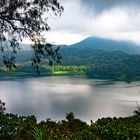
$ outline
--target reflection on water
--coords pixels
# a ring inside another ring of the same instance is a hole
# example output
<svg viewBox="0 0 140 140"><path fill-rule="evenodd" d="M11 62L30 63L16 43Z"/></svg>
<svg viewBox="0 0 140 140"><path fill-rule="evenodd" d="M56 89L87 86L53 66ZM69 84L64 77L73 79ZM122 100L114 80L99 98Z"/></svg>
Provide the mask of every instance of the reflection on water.
<svg viewBox="0 0 140 140"><path fill-rule="evenodd" d="M47 118L51 118L55 120L62 119L64 118L66 113L74 112L76 116L86 121L95 120L99 118L104 117L125 116L132 115L134 110L136 109L136 102L140 102L140 92L139 94L140 82L134 82L130 84L123 82L117 82L97 80L90 80L80 77L73 78L75 77L44 77L42 78L38 78L26 79L10 81L0 81L0 98L6 102L7 112L14 113L21 115L33 115L33 114L37 116L38 120L46 119Z"/></svg>

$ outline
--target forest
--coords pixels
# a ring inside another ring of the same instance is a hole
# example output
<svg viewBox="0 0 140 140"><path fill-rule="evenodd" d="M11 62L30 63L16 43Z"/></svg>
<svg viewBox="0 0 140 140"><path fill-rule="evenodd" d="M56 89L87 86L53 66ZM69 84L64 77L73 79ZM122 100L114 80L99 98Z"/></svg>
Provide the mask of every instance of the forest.
<svg viewBox="0 0 140 140"><path fill-rule="evenodd" d="M138 54L127 54L123 52L118 51L112 52L100 51L102 50L92 52L91 54L85 51L80 51L80 52L76 50L76 49L69 53L71 53L71 55L69 55L65 52L62 51L62 55L64 58L61 65L54 64L53 66L49 66L44 60L40 65L40 72L39 76L36 72L36 67L31 65L31 61L25 62L24 62L17 64L17 68L10 71L7 71L5 67L0 66L0 77L17 77L24 77L31 76L29 77L44 76L49 76L54 75L52 76L63 75L70 75L68 76L77 75L83 75L87 77L87 78L102 79L108 79L113 80L124 81L128 82L140 80L140 55Z"/></svg>
<svg viewBox="0 0 140 140"><path fill-rule="evenodd" d="M140 2L137 0L119 0L115 1L91 0L74 0L70 1L62 0L1 0L0 3L0 82L1 89L0 98L0 140L140 140L140 108L138 99L140 84L138 83L131 84L131 82L140 80L140 43L139 34L140 16L139 12ZM56 121L49 118L42 120L38 120L38 116L47 112L48 116L53 113L52 109L60 115L60 111L65 112L65 118L61 120L55 113ZM93 121L91 117L90 123L80 118L81 112L87 116L86 120L90 119L89 115L93 114L93 106L95 111L103 116ZM124 113L126 117L104 117L103 111L110 113ZM137 104L136 111L135 109L132 116L128 115L132 104L129 103ZM110 85L107 83L103 84L101 83L107 80L112 84L106 88L104 85ZM98 107L103 101L103 107L106 106L107 110ZM74 110L78 113L80 117L75 117ZM59 80L53 80L54 76L58 76ZM73 77L79 82L71 82ZM70 77L72 79L64 78L64 76ZM18 114L10 113L9 108L12 110L10 111ZM50 79L46 83L48 75ZM72 76L79 76L77 79ZM52 33L48 31L52 28ZM49 41L49 37L54 41ZM120 103L120 108L116 107ZM111 94L114 95L110 99ZM70 108L71 112L67 112ZM90 101L94 104L89 104ZM106 97L107 102L104 101ZM30 116L25 114L31 114Z"/></svg>
<svg viewBox="0 0 140 140"><path fill-rule="evenodd" d="M140 107L138 106L137 110L134 111L134 115L132 116L127 117L123 118L122 117L118 118L114 117L114 118L107 117L109 118L101 118L94 122L91 120L90 124L88 124L80 119L76 118L72 112L66 114L66 118L64 120L54 121L50 119L42 120L41 122L37 122L37 120L35 116L19 116L15 114L13 114L5 113L6 108L5 107L5 103L0 100L0 139L3 140L139 140L140 136Z"/></svg>

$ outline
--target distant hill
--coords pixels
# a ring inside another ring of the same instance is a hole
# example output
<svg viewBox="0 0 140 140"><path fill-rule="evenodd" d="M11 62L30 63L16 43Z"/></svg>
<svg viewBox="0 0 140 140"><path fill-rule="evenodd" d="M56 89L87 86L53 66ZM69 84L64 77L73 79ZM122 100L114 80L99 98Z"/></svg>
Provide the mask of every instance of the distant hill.
<svg viewBox="0 0 140 140"><path fill-rule="evenodd" d="M33 51L31 50L23 50L19 51L16 55L16 63L22 63L30 61L33 56ZM0 66L3 66L3 55L5 54L0 53Z"/></svg>
<svg viewBox="0 0 140 140"><path fill-rule="evenodd" d="M130 54L134 56L140 54L140 46L137 45L131 42L125 41L120 41L105 39L94 37L90 37L72 45L60 45L61 49L60 48L60 52L64 59L63 60L62 64L67 65L81 65L87 64L100 63L107 58L111 61L114 60L114 64L116 62L119 62L120 59L116 59L119 58L126 59ZM17 63L21 63L23 62L30 61L33 55L33 51L30 46L31 45L21 44L22 49L17 55ZM1 55L0 58L1 60ZM2 63L1 61L0 64Z"/></svg>
<svg viewBox="0 0 140 140"><path fill-rule="evenodd" d="M132 54L133 56L133 57L140 54L140 46L138 46L135 44L131 42L123 41L118 41L106 39L104 39L93 37L89 37L75 44L68 46L62 46L60 50L61 53L64 58L62 64L68 65L71 64L77 64L81 65L86 64L100 63L103 61L114 61L114 63L121 61L122 59L126 59L129 57L130 60L130 54L132 58Z"/></svg>
<svg viewBox="0 0 140 140"><path fill-rule="evenodd" d="M126 53L133 54L140 54L140 46L137 45L129 41L119 41L107 39L105 39L94 37L89 37L79 42L69 46L71 47L78 48L86 50L85 49L95 50L99 50L114 51L122 51Z"/></svg>
<svg viewBox="0 0 140 140"><path fill-rule="evenodd" d="M133 80L140 80L140 46L138 46L131 42L121 41L116 41L107 39L103 39L94 37L90 37L78 43L71 45L60 45L60 52L63 58L62 65L77 65L75 66L83 65L88 68L86 71L86 76L90 78L114 79L117 80L124 80L129 82ZM30 61L33 55L33 50L31 49L26 49L28 48L32 48L28 45L21 44L22 48L26 48L17 53L17 63L23 64L18 67L17 71L20 72L30 71L31 73L35 71L34 67L29 63L25 63ZM46 66L47 62L43 61L41 68L41 72L46 72L46 68L43 67L44 63ZM2 64L2 60L0 63Z"/></svg>

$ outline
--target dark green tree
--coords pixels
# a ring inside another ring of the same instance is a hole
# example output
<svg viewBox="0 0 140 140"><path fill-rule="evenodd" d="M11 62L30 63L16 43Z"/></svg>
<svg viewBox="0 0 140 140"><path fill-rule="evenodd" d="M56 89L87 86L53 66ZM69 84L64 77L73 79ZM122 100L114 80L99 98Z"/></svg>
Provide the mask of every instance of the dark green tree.
<svg viewBox="0 0 140 140"><path fill-rule="evenodd" d="M67 114L66 117L67 120L70 121L74 120L74 116L73 112L71 112Z"/></svg>
<svg viewBox="0 0 140 140"><path fill-rule="evenodd" d="M50 14L55 16L59 15L60 16L63 11L63 8L57 0L1 0L0 3L0 47L2 52L4 53L3 58L3 62L6 66L7 68L11 69L12 67L16 67L15 62L16 57L15 57L17 52L20 48L19 49L19 44L18 42L24 40L22 39L26 37L30 39L33 43L32 47L34 50L35 57L32 59L34 64L36 64L36 67L39 73L39 64L41 60L41 56L46 57L49 59L49 64L52 65L53 61L60 62L61 57L59 53L58 52L59 48L54 50L52 47L52 45L46 42L45 38L42 34L43 31L47 31L51 29L50 28L48 24L48 19ZM41 44L46 44L44 45Z"/></svg>
<svg viewBox="0 0 140 140"><path fill-rule="evenodd" d="M6 109L5 104L5 103L0 100L0 115L3 115Z"/></svg>

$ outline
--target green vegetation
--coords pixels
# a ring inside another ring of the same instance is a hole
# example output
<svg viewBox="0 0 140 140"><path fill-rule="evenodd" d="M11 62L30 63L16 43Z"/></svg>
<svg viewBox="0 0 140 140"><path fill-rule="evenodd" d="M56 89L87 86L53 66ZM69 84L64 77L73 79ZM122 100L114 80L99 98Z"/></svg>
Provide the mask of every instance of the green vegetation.
<svg viewBox="0 0 140 140"><path fill-rule="evenodd" d="M36 74L36 67L35 65L31 66L31 62L30 62L26 60L30 59L30 54L33 54L33 51L29 50L30 51L21 51L18 57L17 58L19 65L18 63L17 68L16 70L12 70L12 72L6 72L5 68L0 67L0 77L4 77L3 78L7 77L11 78L12 77L18 77L22 78L25 77L46 76L55 76L64 75L68 76L75 75L86 75L87 78L105 79L118 80L125 81L129 82L137 80L140 80L140 57L139 53L136 54L139 50L140 49L137 50L135 45L135 47L131 47L135 44L125 43L121 42L115 43L117 46L112 45L114 41L112 42L104 40L96 39L92 38L89 40L87 40L87 46L85 43L79 44L81 45L76 44L73 46L62 46L60 50L61 55L63 56L63 60L61 65L55 65L51 66L47 65L45 61L41 58L41 63L39 64L39 68L40 74ZM127 53L127 50L132 51L131 55ZM135 48L135 55L133 51L133 50ZM90 44L91 42L96 43L94 44ZM123 49L124 47L125 45L125 50ZM110 46L109 48L106 46Z"/></svg>
<svg viewBox="0 0 140 140"><path fill-rule="evenodd" d="M86 71L86 76L89 78L104 79L108 79L120 81L124 81L129 82L133 81L140 80L140 66L132 67L128 65L124 65L120 63L120 64L115 65L111 64L107 64L92 66Z"/></svg>
<svg viewBox="0 0 140 140"><path fill-rule="evenodd" d="M129 54L125 52L116 50L118 47L123 49L125 47L122 45L116 46L116 49L113 43L111 43L109 44L113 47L107 50L108 46L99 41L98 43L100 43L100 47L98 48L97 49L97 44L93 45L93 46L89 44L86 46L85 46L81 44L77 46L77 45L72 46L74 47L67 47L69 48L63 47L61 51L62 52L62 56L65 58L62 62L63 65L87 65L90 67L89 68L86 72L87 77L90 78L104 79L121 80L129 82L136 80L140 80L140 55L138 54ZM93 43L96 42L94 39ZM131 52L133 50L132 48Z"/></svg>
<svg viewBox="0 0 140 140"><path fill-rule="evenodd" d="M52 66L46 65L45 61L40 64L40 74L39 76L36 72L36 67L32 66L31 67L31 62L25 62L17 65L17 69L7 72L5 71L7 70L2 67L0 69L0 77L25 77L44 76L50 76L69 75L67 76L76 75L86 75L87 78L105 79L118 80L125 81L129 82L137 80L140 80L140 55L136 55L128 54L118 51L113 52L109 52L101 50L96 50L94 51L90 50L74 49L69 48L65 50L62 47L62 54L65 59L62 61L62 65L54 65Z"/></svg>
<svg viewBox="0 0 140 140"><path fill-rule="evenodd" d="M49 67L51 66L47 67L49 66L45 67L48 69L50 69L50 70L53 76L54 75L85 75L88 68L88 66L84 66L80 65L82 66L76 66L72 65L70 66L55 66Z"/></svg>
<svg viewBox="0 0 140 140"><path fill-rule="evenodd" d="M67 76L75 75L86 75L88 79L89 78L104 79L118 80L125 81L129 82L137 80L140 80L140 51L139 47L129 42L119 42L111 40L102 39L91 37L77 44L76 44L69 46L64 46L66 45L61 46L60 51L61 56L62 54L63 60L61 66L59 65L54 65L58 63L53 63L53 66L49 66L45 63L47 63L43 58L37 60L40 62L37 66L35 65L31 66L32 61L27 61L31 59L31 54L33 55L34 54L33 50L31 50L21 51L17 56L17 61L18 65L16 70L12 70L12 72L6 72L5 68L0 67L0 77L20 77L20 78L24 77L45 76L69 75ZM57 49L57 46L54 46L54 50ZM26 46L28 48L30 48L30 44ZM36 73L37 67L38 65L38 73ZM0 63L1 67L3 63ZM25 45L21 44L25 47ZM2 60L2 56L0 56L1 58Z"/></svg>
<svg viewBox="0 0 140 140"><path fill-rule="evenodd" d="M102 64L101 62L91 65L57 65L51 66L45 65L41 65L40 68L41 73L38 75L34 67L30 65L30 63L19 64L17 68L18 69L14 69L11 71L5 71L7 70L2 67L0 69L0 77L3 78L15 78L13 77L20 78L27 77L46 76L59 76L63 75L67 76L78 75L84 75L88 78L105 79L117 80L121 81L125 81L130 82L136 80L140 80L140 65L138 65L139 62L137 62L137 66L136 65L132 67L130 64L132 64L133 62L129 64L125 63L125 66L122 62L116 63L118 62L114 63L115 60L112 59L113 62L109 62L108 64L104 58Z"/></svg>
<svg viewBox="0 0 140 140"><path fill-rule="evenodd" d="M32 0L1 0L0 3L0 24L0 30L1 28L0 35L0 40L1 44L0 46L0 50L2 53L2 60L4 65L10 70L17 67L15 62L17 53L21 49L19 43L20 42L22 42L25 37L29 39L33 44L32 43L32 48L34 52L34 56L33 57L31 53L30 58L32 56L32 62L35 67L36 67L36 71L39 75L40 72L39 67L40 61L41 63L41 58L47 58L48 61L51 66L55 60L56 63L60 63L62 58L59 52L59 48L55 49L53 49L52 45L49 43L47 43L46 38L43 34L43 32L49 31L50 27L47 20L50 16L48 15L57 16L61 16L62 13L64 9L57 0L44 0Z"/></svg>
<svg viewBox="0 0 140 140"><path fill-rule="evenodd" d="M7 70L2 67L0 69L0 77L3 78L12 78L17 77L15 78L19 77L21 78L25 77L29 77L44 76L53 76L70 75L85 75L88 68L88 66L71 66L73 65L69 66L52 66L44 65L40 66L41 73L40 74L40 75L37 74L35 68L29 64L27 63L26 65L26 63L23 65L24 64L18 65L17 69L13 69L12 71L5 71Z"/></svg>
<svg viewBox="0 0 140 140"><path fill-rule="evenodd" d="M5 111L5 105L6 104L1 101L0 102L0 113L1 111L0 118L0 139L5 140L140 140L140 107L138 107L138 110L134 111L134 115L129 117L121 118L105 118L99 119L95 122L90 121L92 122L89 126L86 122L84 122L79 119L75 118L73 113L72 112L66 115L66 119L57 122L53 121L50 119L45 120L38 123L35 116L19 116L12 114L7 114L3 111Z"/></svg>

